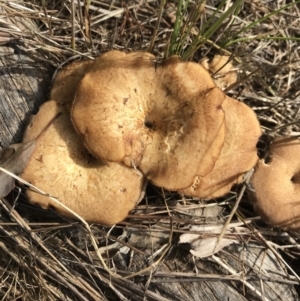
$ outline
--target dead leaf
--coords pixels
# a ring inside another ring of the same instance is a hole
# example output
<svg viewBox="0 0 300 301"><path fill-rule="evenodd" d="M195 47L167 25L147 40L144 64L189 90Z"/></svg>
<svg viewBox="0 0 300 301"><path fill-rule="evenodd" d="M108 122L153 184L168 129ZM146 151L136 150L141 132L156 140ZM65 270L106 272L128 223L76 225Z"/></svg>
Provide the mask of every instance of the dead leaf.
<svg viewBox="0 0 300 301"><path fill-rule="evenodd" d="M0 157L1 167L6 170L16 175L22 173L26 166L27 166L28 162L31 157L36 145L36 140L34 140L26 143L14 144L1 151ZM6 197L15 186L15 179L3 171L0 171L0 198Z"/></svg>
<svg viewBox="0 0 300 301"><path fill-rule="evenodd" d="M128 229L126 233L129 238L129 243L140 249L144 249L151 248L154 246L162 245L169 241L169 236L170 236L169 232L159 231L151 231L147 232L139 231L135 229Z"/></svg>
<svg viewBox="0 0 300 301"><path fill-rule="evenodd" d="M37 142L39 138L47 129L62 113L58 113L45 127L42 131L40 131L36 139L23 143L13 144L4 149L0 153L0 167L6 170L15 175L18 175L22 173L28 164L31 157L35 149ZM4 171L0 171L0 198L6 197L15 186L15 179L13 178Z"/></svg>
<svg viewBox="0 0 300 301"><path fill-rule="evenodd" d="M10 176L4 172L2 171L0 171L0 198L6 197L15 186L15 179Z"/></svg>
<svg viewBox="0 0 300 301"><path fill-rule="evenodd" d="M236 243L236 241L232 239L222 238L222 240L217 243L218 238L218 234L222 230L223 225L205 225L203 226L199 226L191 227L191 231L201 231L201 235L189 233L184 234L180 236L179 240L179 244L187 243L190 244L191 250L190 248L190 253L195 256L200 258L204 258L212 255L218 252L225 247L233 243ZM207 232L208 233L215 234L215 236L211 237L207 237ZM204 233L206 236L203 236Z"/></svg>
<svg viewBox="0 0 300 301"><path fill-rule="evenodd" d="M190 208L188 206L182 205L179 202L176 206L176 211L180 214L178 215L184 217L188 215L189 216L198 217L202 217L206 218L206 220L210 219L212 220L216 218L221 215L222 211L224 211L224 207L220 206L216 205L218 204L212 206L206 205L202 207L197 205Z"/></svg>
<svg viewBox="0 0 300 301"><path fill-rule="evenodd" d="M10 147L3 149L0 154L0 166L2 166L8 159L12 157L15 152L15 149L13 147Z"/></svg>

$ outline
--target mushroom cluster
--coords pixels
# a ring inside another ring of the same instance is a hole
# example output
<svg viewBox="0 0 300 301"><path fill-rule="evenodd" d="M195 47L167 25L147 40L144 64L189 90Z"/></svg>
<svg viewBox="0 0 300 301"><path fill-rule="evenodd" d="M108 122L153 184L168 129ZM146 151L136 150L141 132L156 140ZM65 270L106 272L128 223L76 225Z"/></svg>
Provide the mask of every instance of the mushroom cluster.
<svg viewBox="0 0 300 301"><path fill-rule="evenodd" d="M290 230L300 230L300 140L295 137L282 137L277 139L271 144L269 157L267 161L263 159L258 162L253 176L251 180L252 185L255 190L255 194L253 196L254 206L256 210L266 222L274 226Z"/></svg>
<svg viewBox="0 0 300 301"><path fill-rule="evenodd" d="M200 64L182 61L179 57L173 56L159 63L152 54L141 52L127 53L113 50L102 55L93 61L75 62L61 71L56 78L51 93L51 101L44 104L29 126L24 137L24 142L37 138L37 147L26 169L22 174L23 178L56 197L73 210L80 213L86 220L106 224L113 224L122 220L141 198L145 179L149 180L157 186L188 195L207 199L221 196L227 193L233 185L241 182L243 174L253 167L258 160L256 146L261 130L255 114L247 105L225 95L216 85L207 70ZM53 206L64 214L69 215L45 196L29 191L28 195L30 200L44 207Z"/></svg>
<svg viewBox="0 0 300 301"><path fill-rule="evenodd" d="M78 86L71 113L73 124L91 153L105 161L122 162L128 166L139 169L154 185L186 194L203 198L211 198L223 195L235 184L240 182L243 174L254 166L257 161L256 144L261 132L255 113L246 105L225 95L215 84L207 70L199 64L180 60L178 56L173 56L158 64L152 54L139 52L127 54L119 51L110 51L96 59Z"/></svg>
<svg viewBox="0 0 300 301"><path fill-rule="evenodd" d="M70 108L75 95L77 85L94 61L78 61L71 64L61 70L55 78L49 97L56 100L49 100L41 106L38 113L31 120L24 134L23 143L36 140L36 147L26 167L21 175L22 178L55 197L63 204L89 222L95 222L107 225L111 225L123 220L128 214L144 196L144 188L146 181L141 172L118 163L105 162L94 157L87 151L75 130L70 119ZM54 207L63 216L74 217L71 213L50 198L29 189L27 195L30 202L37 204L44 208Z"/></svg>

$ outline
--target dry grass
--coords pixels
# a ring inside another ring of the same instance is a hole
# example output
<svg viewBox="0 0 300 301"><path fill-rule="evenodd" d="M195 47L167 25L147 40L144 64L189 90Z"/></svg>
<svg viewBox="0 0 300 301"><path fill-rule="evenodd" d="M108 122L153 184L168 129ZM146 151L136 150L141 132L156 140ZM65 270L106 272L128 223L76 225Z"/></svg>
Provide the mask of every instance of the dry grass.
<svg viewBox="0 0 300 301"><path fill-rule="evenodd" d="M1 215L0 220L0 300L183 300L171 295L159 285L179 283L185 289L184 283L223 283L240 292L241 300L266 300L275 300L274 295L285 300L292 300L293 293L287 297L287 290L291 292L291 285L299 286L299 261L300 255L299 236L268 227L253 212L245 193L246 186L242 185L220 200L204 203L199 200L185 199L178 195L149 187L146 198L131 216L122 223L110 229L97 225L88 225L79 221L71 221L28 204L22 193L13 207L18 189L7 199L0 200ZM189 23L189 18L195 10L192 0L182 20L192 25L187 33L183 31L180 36L185 38L179 54L193 53L191 59L197 61L206 56L210 58L217 53L231 54L239 74L239 84L227 91L232 96L244 101L256 111L265 134L262 140L261 154L272 137L287 134L300 135L300 74L299 41L295 38L300 36L300 12L299 3L291 6L258 22L253 22L294 1L240 1L241 5L223 20L222 25L204 39L192 52L188 52L189 46L196 38L200 30L211 17L218 19L231 6L231 1L223 1L224 5L216 14L216 8L220 1L206 1L206 9ZM86 2L74 0L62 1L41 1L12 1L0 2L0 13L13 18L25 18L38 25L38 31L29 27L20 29L19 23L9 23L0 17L0 42L4 44L8 42L21 43L26 51L43 53L46 63L58 68L73 60L85 57L93 57L109 49L138 50L151 50L159 59L163 58L169 46L177 7L170 1L164 7L154 0L136 1L103 0ZM249 266L249 262L239 257L241 251L223 250L207 259L195 259L186 251L177 245L179 234L190 233L190 225L205 227L207 223L213 226L226 225L225 230L214 233L193 230L204 237L217 237L235 240L238 246L245 246L247 257L251 251L250 245L261 249L264 255L259 266ZM277 262L276 273L270 261L271 257ZM193 296L188 296L182 292L181 299L191 300ZM236 202L241 202L239 208L233 208Z"/></svg>

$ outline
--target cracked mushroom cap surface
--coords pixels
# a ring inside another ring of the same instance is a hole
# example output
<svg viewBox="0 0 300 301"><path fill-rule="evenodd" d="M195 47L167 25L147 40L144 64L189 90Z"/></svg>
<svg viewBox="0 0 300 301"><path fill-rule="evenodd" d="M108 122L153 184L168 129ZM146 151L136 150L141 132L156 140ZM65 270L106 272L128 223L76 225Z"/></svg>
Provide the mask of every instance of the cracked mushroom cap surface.
<svg viewBox="0 0 300 301"><path fill-rule="evenodd" d="M294 137L282 137L274 140L270 147L270 157L268 163L263 159L259 161L251 180L252 185L255 190L253 200L255 209L268 224L290 230L300 231L300 140Z"/></svg>
<svg viewBox="0 0 300 301"><path fill-rule="evenodd" d="M223 104L223 109L225 113L225 142L213 168L205 177L200 176L195 178L194 185L179 192L187 195L209 199L222 196L229 192L231 188L234 184L238 184L242 181L244 173L254 167L258 160L256 145L261 134L261 129L255 113L252 109L243 103L227 96Z"/></svg>
<svg viewBox="0 0 300 301"><path fill-rule="evenodd" d="M222 107L226 97L224 93L216 87L207 70L199 64L181 61L177 56L170 57L161 63L156 63L154 55L147 53L139 52L127 54L119 51L110 51L97 58L80 83L74 100L71 114L73 123L88 149L97 157L110 161L123 162L129 166L133 166L142 171L144 175L156 185L171 190L176 190L189 187L197 174L204 176L211 171L220 152L225 139L224 111Z"/></svg>
<svg viewBox="0 0 300 301"><path fill-rule="evenodd" d="M104 163L89 154L73 127L66 106L52 100L42 105L38 113L32 119L25 133L23 143L37 138L36 148L30 160L21 177L52 196L56 197L65 205L78 214L87 221L110 225L117 223L124 219L140 200L144 183L144 179L140 172L126 166L116 163ZM30 202L35 203L44 208L53 207L61 214L69 217L73 217L70 213L46 196L27 190L27 194Z"/></svg>

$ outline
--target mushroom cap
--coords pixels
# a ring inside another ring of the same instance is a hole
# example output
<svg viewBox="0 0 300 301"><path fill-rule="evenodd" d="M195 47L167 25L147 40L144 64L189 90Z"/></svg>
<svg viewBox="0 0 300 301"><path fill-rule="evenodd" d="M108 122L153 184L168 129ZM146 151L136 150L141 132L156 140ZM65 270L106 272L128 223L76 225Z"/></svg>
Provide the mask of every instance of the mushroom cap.
<svg viewBox="0 0 300 301"><path fill-rule="evenodd" d="M181 193L207 199L219 197L229 192L232 186L241 182L243 178L243 174L255 166L258 160L256 145L261 134L261 129L255 113L247 105L227 96L223 104L223 109L225 113L225 142L213 168L205 177L198 177L193 186L192 186L179 192Z"/></svg>
<svg viewBox="0 0 300 301"><path fill-rule="evenodd" d="M192 98L189 103L184 104L184 100L180 101L179 106L174 103L175 109L172 116L170 112L164 110L163 103L157 106L147 118L155 127L152 134L152 143L148 145L144 152L139 167L142 172L157 186L163 187L170 190L176 190L188 187L192 184L196 176L204 176L211 171L218 157L224 142L225 133L224 120L224 112L222 108L222 103L225 97L223 93L217 88L213 88L203 95ZM166 97L166 105L172 105L171 98ZM164 121L170 119L170 115L172 119L167 128Z"/></svg>
<svg viewBox="0 0 300 301"><path fill-rule="evenodd" d="M127 54L119 51L110 51L98 58L86 74L80 83L74 101L71 115L74 126L81 136L90 152L103 160L123 162L129 166L137 167L156 185L171 190L183 189L191 185L196 174L206 175L213 167L222 147L225 137L224 114L222 107L226 95L216 87L207 70L199 64L181 61L177 56L170 57L161 64L156 64L154 55L140 52Z"/></svg>
<svg viewBox="0 0 300 301"><path fill-rule="evenodd" d="M127 216L129 211L133 209L142 196L142 191L144 179L140 172L117 163L105 163L93 157L87 151L72 125L68 111L64 105L52 100L42 105L37 115L33 117L25 133L23 143L37 138L36 148L27 166L21 175L21 177L49 194L57 198L65 205L89 222L94 222L111 225L121 221ZM39 204L43 208L53 207L63 215L73 217L71 214L48 197L29 190L26 191L30 202Z"/></svg>
<svg viewBox="0 0 300 301"><path fill-rule="evenodd" d="M253 200L255 209L266 222L274 226L290 230L300 230L300 140L294 137L281 137L273 142L270 147L270 160L267 164L264 159L260 160L257 165L254 173L252 177L251 182L255 190L255 194Z"/></svg>
<svg viewBox="0 0 300 301"><path fill-rule="evenodd" d="M210 73L214 75L214 81L217 86L221 89L223 90L225 89L232 84L236 82L237 82L237 73L234 69L233 71L233 65L231 60L230 62L230 57L225 55L215 55L210 63L208 59L204 59L201 63L206 69L210 71Z"/></svg>
<svg viewBox="0 0 300 301"><path fill-rule="evenodd" d="M79 61L75 61L59 70L54 79L50 93L50 98L58 102L63 103L71 103L73 100L79 83L85 74L89 69L92 65L94 61L92 60L83 60Z"/></svg>
<svg viewBox="0 0 300 301"><path fill-rule="evenodd" d="M140 52L128 54L118 51L111 51L105 53L96 59L90 70L84 77L80 83L75 98L71 114L72 120L76 129L82 137L89 151L96 156L105 160L112 161L124 161L129 158L137 162L146 145L150 130L144 126L144 122L147 109L146 104L146 97L149 89L147 83L153 90L155 86L155 65L154 61L155 57L151 54Z"/></svg>

